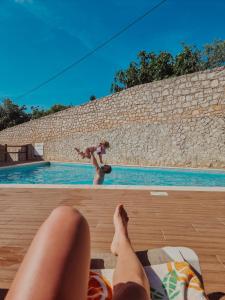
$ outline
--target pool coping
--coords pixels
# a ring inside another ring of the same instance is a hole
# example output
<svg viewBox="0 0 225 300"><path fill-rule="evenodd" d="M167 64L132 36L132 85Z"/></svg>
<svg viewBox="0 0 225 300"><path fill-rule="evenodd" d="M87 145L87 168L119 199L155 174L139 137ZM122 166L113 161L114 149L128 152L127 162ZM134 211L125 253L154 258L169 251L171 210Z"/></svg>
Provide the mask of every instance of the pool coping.
<svg viewBox="0 0 225 300"><path fill-rule="evenodd" d="M51 162L49 161L39 161L35 162L30 162L18 164L11 165L5 166L0 166L0 170L4 169L17 168L26 166L35 165L47 164Z"/></svg>
<svg viewBox="0 0 225 300"><path fill-rule="evenodd" d="M62 185L56 184L0 184L0 189L3 188L17 188L21 189L25 188L32 189L40 189L38 188L45 189L80 189L101 190L99 189L106 190L140 190L153 191L151 190L158 191L185 191L208 192L225 192L225 187L215 187L181 186L144 186L138 185L134 186L130 185L82 185L60 184Z"/></svg>
<svg viewBox="0 0 225 300"><path fill-rule="evenodd" d="M131 185L85 185L77 184L79 185L73 184L74 185L68 184L0 184L0 188L26 188L33 189L37 188L56 189L88 189L93 190L100 189L115 190L113 189L119 190L123 189L124 190L144 190L149 191L153 190L160 191L158 190L165 191L194 191L217 192L225 192L225 187L215 187L193 186L157 186L151 185L153 186ZM1 167L0 169L6 169L10 168L17 167L17 168L31 165L38 165L45 164L53 162L54 163L64 163L81 164L90 165L89 163L73 162L46 161L39 161L37 162L33 162L16 165L8 166ZM222 169L192 168L184 168L182 169L204 170L220 170ZM114 166L118 166L142 167L143 166L132 165L118 165L118 164ZM181 169L177 167L156 167L152 166L152 167L157 168L162 168ZM144 166L147 168L151 166Z"/></svg>

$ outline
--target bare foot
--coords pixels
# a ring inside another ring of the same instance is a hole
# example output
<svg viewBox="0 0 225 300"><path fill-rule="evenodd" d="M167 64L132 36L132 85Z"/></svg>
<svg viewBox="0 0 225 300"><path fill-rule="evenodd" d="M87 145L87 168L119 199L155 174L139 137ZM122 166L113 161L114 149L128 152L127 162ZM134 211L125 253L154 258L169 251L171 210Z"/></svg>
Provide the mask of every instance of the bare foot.
<svg viewBox="0 0 225 300"><path fill-rule="evenodd" d="M114 255L118 255L120 244L120 243L125 241L130 243L129 239L128 234L127 228L129 219L127 213L122 204L121 204L116 207L115 212L113 218L114 225L115 231L114 237L111 246L111 251Z"/></svg>

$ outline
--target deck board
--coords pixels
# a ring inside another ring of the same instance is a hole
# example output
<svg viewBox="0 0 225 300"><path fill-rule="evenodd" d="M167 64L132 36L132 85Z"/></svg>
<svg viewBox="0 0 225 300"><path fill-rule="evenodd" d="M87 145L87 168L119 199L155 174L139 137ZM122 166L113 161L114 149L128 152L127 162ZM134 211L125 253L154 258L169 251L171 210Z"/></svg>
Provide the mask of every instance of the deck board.
<svg viewBox="0 0 225 300"><path fill-rule="evenodd" d="M152 196L148 190L107 190L75 189L18 189L0 188L0 288L8 288L23 257L36 231L40 225L49 214L52 209L60 205L71 205L80 210L86 217L90 225L92 250L108 252L113 234L112 215L116 204L122 202L127 209L130 217L129 229L132 242L136 250L168 246L187 246L196 251L199 256L205 285L207 293L220 292L225 292L225 192L196 192L168 191L168 196Z"/></svg>

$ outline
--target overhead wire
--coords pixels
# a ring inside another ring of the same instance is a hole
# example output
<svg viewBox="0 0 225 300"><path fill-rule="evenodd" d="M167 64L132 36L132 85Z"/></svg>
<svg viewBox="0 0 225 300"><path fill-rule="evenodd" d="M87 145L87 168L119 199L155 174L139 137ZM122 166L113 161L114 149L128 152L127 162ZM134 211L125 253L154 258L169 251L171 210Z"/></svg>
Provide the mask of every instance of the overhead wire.
<svg viewBox="0 0 225 300"><path fill-rule="evenodd" d="M139 22L155 10L161 6L166 2L169 0L162 0L154 6L149 9L144 13L122 28L122 29L115 33L109 38L95 47L94 49L90 50L90 51L61 70L47 79L35 86L29 90L14 98L16 100L27 96L31 94L40 89L64 74L65 73L79 64L95 53L99 50L103 48L121 35L125 32L130 28Z"/></svg>

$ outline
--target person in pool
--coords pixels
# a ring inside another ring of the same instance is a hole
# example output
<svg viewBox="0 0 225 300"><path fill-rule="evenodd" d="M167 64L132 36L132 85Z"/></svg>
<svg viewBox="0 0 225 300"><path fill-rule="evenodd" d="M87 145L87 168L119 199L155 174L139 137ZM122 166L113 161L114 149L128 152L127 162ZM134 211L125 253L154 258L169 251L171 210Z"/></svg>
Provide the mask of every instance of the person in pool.
<svg viewBox="0 0 225 300"><path fill-rule="evenodd" d="M94 185L99 185L103 184L104 180L105 174L110 174L112 170L112 167L109 165L104 165L100 167L95 157L94 153L91 153L91 159L92 163L95 168L95 174L93 182Z"/></svg>

